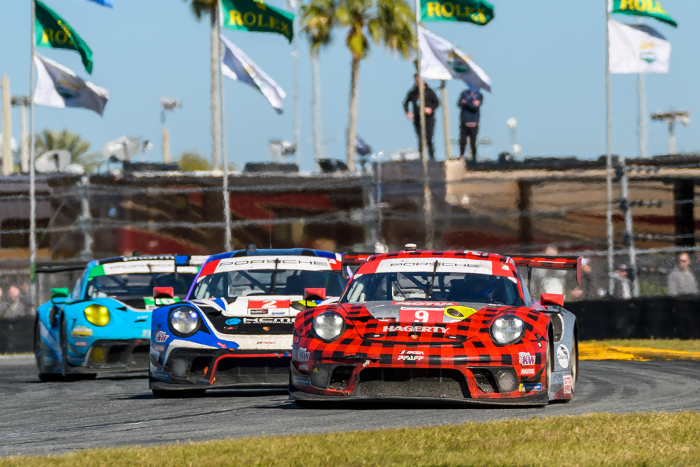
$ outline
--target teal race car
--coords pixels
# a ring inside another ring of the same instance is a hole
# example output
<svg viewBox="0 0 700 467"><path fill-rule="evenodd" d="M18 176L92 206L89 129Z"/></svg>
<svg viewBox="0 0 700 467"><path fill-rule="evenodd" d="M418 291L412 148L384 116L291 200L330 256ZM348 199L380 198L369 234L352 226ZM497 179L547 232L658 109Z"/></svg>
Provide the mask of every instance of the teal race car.
<svg viewBox="0 0 700 467"><path fill-rule="evenodd" d="M67 288L51 288L51 300L38 307L35 325L34 347L40 381L72 380L93 378L99 373L117 373L146 372L149 364L149 348L152 310L159 306L176 303L186 296L199 268L208 256L158 255L154 256L124 256L92 261L83 265L37 264L36 273L48 273L83 270L72 291Z"/></svg>

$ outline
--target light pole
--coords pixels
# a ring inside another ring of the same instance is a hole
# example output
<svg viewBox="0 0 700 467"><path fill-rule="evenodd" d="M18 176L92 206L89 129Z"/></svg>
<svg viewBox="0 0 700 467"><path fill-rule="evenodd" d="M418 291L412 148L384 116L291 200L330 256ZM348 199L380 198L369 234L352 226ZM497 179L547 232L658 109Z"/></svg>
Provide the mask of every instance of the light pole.
<svg viewBox="0 0 700 467"><path fill-rule="evenodd" d="M166 111L173 111L182 106L180 101L171 97L160 97L159 101L161 105L161 119L162 129L163 145L162 149L163 155L163 162L166 163L170 162L171 157L170 150L170 143L169 132L166 125Z"/></svg>
<svg viewBox="0 0 700 467"><path fill-rule="evenodd" d="M669 154L675 154L676 150L675 137L675 122L677 121L686 126L690 123L690 111L684 110L675 110L671 109L671 110L659 112L655 112L651 114L652 120L661 121L668 124L669 132L669 140L668 145Z"/></svg>
<svg viewBox="0 0 700 467"><path fill-rule="evenodd" d="M516 137L517 121L513 116L506 121L507 126L510 130L511 134L511 148L513 156L517 156L521 149L519 145L516 142Z"/></svg>
<svg viewBox="0 0 700 467"><path fill-rule="evenodd" d="M11 106L18 106L20 110L21 138L20 152L21 156L21 173L29 173L29 144L27 130L27 111L26 113L27 108L30 104L30 96L12 96L11 101Z"/></svg>

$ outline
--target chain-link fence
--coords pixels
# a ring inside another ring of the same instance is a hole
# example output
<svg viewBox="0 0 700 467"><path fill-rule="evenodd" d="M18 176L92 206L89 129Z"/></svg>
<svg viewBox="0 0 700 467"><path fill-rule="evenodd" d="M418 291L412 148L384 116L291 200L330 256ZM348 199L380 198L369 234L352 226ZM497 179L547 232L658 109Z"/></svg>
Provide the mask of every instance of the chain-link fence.
<svg viewBox="0 0 700 467"><path fill-rule="evenodd" d="M556 247L561 255L581 254L587 258L581 290L567 277L562 286L569 299L595 298L609 293L607 257L605 171L596 166L560 171L523 169L466 171L459 161L429 163L429 186L432 196L431 212L424 212L422 167L418 161L370 163L362 174L332 173L236 173L229 175L229 202L233 248L241 248L248 243L277 248L303 247L339 251L396 250L411 242L425 248L432 239L434 249L479 250L505 254L542 253L546 247ZM37 261L71 261L135 254L214 254L223 250L225 226L221 172L144 172L124 170L85 176L59 174L37 177ZM670 173L662 171L630 173L630 203L635 223L639 293L644 296L666 295L668 278L681 250L694 251L694 221L695 188L693 177L700 177L700 170L692 168ZM27 177L13 176L0 181L0 317L31 313L28 303L29 275L29 193ZM614 217L615 249L613 295L627 297L632 273L625 245L623 218L617 201ZM51 287L71 287L77 278L64 273L38 275L38 303L46 301ZM700 273L692 261L688 274Z"/></svg>

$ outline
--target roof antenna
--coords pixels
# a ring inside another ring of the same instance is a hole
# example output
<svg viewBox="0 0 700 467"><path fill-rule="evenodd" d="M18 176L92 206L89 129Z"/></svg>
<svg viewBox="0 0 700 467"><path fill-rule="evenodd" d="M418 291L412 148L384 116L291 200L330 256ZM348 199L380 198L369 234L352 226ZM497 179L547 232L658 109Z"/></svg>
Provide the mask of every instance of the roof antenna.
<svg viewBox="0 0 700 467"><path fill-rule="evenodd" d="M256 250L256 244L254 243L249 243L245 245L245 248L246 252L255 252Z"/></svg>
<svg viewBox="0 0 700 467"><path fill-rule="evenodd" d="M132 254L132 256L141 256L141 252L139 251L133 251Z"/></svg>
<svg viewBox="0 0 700 467"><path fill-rule="evenodd" d="M409 243L405 245L404 250L407 251L416 251L417 249L417 245L413 243Z"/></svg>

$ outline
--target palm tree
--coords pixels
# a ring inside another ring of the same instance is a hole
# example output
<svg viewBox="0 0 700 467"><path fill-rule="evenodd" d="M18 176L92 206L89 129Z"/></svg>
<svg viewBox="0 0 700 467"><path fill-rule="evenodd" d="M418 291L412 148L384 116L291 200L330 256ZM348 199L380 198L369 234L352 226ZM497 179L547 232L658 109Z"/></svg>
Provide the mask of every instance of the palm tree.
<svg viewBox="0 0 700 467"><path fill-rule="evenodd" d="M218 83L218 71L219 43L217 23L218 19L218 8L219 0L183 0L189 4L191 10L197 20L201 20L205 15L209 15L211 29L210 33L211 45L211 99L212 121L213 154L212 158L214 170L220 168L219 153L220 155L220 103Z"/></svg>
<svg viewBox="0 0 700 467"><path fill-rule="evenodd" d="M327 28L329 40L331 31L336 24L350 28L346 38L346 44L350 50L352 59L351 68L351 82L348 129L347 128L346 157L349 170L355 171L355 145L359 98L359 74L360 62L369 54L370 44L367 34L377 44L382 43L391 50L399 53L405 58L409 56L415 44L413 11L404 0L335 0L333 4L318 13L319 22L318 29ZM314 10L302 8L305 24L309 24L313 17ZM321 0L313 0L312 5Z"/></svg>
<svg viewBox="0 0 700 467"><path fill-rule="evenodd" d="M313 89L312 106L312 128L315 160L323 156L322 144L320 107L321 93L319 59L320 48L329 44L332 38L331 33L336 24L334 0L311 0L308 4L301 6L300 10L302 29L311 45L310 53L312 64L312 85Z"/></svg>
<svg viewBox="0 0 700 467"><path fill-rule="evenodd" d="M35 139L35 150L36 154L41 154L47 151L58 150L67 150L71 155L71 163L79 164L84 167L86 173L91 173L97 168L99 164L98 160L102 157L102 153L88 153L91 144L80 136L65 129L59 132L49 129L45 129L40 133L36 134Z"/></svg>

